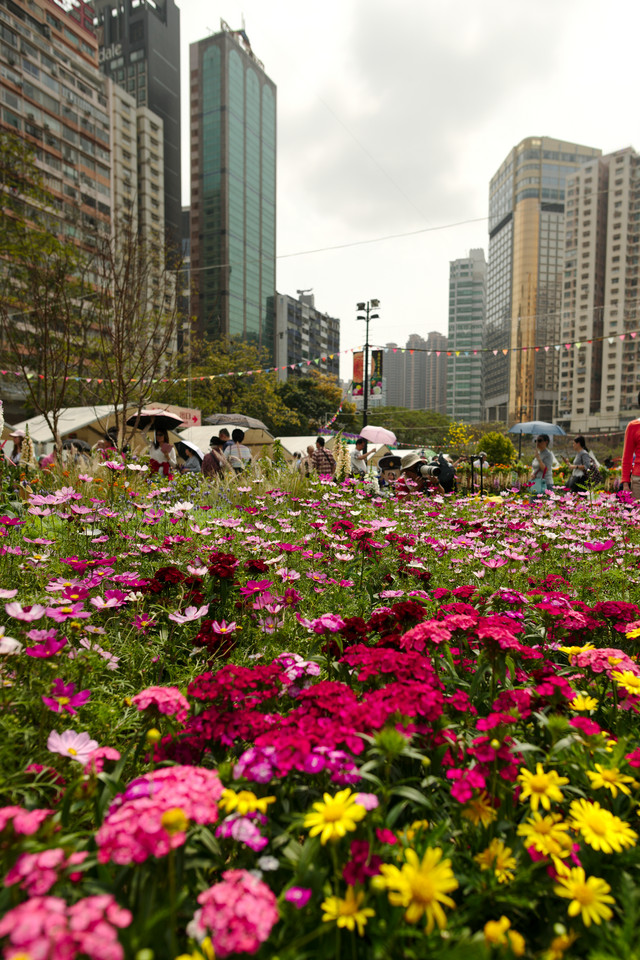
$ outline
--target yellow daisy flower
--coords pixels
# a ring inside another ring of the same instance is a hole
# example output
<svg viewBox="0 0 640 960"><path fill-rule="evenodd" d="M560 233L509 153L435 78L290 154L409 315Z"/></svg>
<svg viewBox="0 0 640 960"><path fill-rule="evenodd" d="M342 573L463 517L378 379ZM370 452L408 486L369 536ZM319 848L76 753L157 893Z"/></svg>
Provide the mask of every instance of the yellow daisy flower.
<svg viewBox="0 0 640 960"><path fill-rule="evenodd" d="M616 682L620 686L628 693L633 695L640 696L640 676L637 675L630 671L612 671L612 677Z"/></svg>
<svg viewBox="0 0 640 960"><path fill-rule="evenodd" d="M275 796L263 797L257 797L253 792L246 790L241 790L237 792L230 789L224 789L218 802L219 806L224 812L229 813L237 811L240 816L245 816L251 813L258 812L266 815L268 805L273 803L277 800Z"/></svg>
<svg viewBox="0 0 640 960"><path fill-rule="evenodd" d="M532 847L538 852L544 855L558 857L566 857L572 850L572 839L568 834L569 824L562 821L562 817L558 814L543 815L536 811L531 818L518 826L517 835L524 837L524 844L527 849Z"/></svg>
<svg viewBox="0 0 640 960"><path fill-rule="evenodd" d="M581 693L576 695L569 705L572 710L580 712L593 710L597 708L599 702L597 699Z"/></svg>
<svg viewBox="0 0 640 960"><path fill-rule="evenodd" d="M524 955L526 947L524 938L516 931L510 929L511 924L509 919L503 915L498 921L489 921L485 924L484 929L485 942L489 947L500 946L509 946L514 956L518 957Z"/></svg>
<svg viewBox="0 0 640 960"><path fill-rule="evenodd" d="M307 814L304 821L304 826L309 829L309 835L313 837L320 834L321 843L325 844L330 840L339 840L348 832L356 829L356 823L364 818L366 814L365 807L357 803L351 789L347 788L337 793L334 797L327 793L323 794L323 800L313 804L313 812Z"/></svg>
<svg viewBox="0 0 640 960"><path fill-rule="evenodd" d="M449 894L460 886L453 873L450 859L441 860L443 851L439 848L428 848L421 861L414 849L407 849L404 854L406 862L399 868L394 865L386 864L381 865L381 875L384 885L387 889L390 903L394 906L400 906L406 909L405 919L408 923L417 924L422 916L426 916L426 932L431 933L436 923L441 930L446 927L446 916L441 906L455 907L455 903Z"/></svg>
<svg viewBox="0 0 640 960"><path fill-rule="evenodd" d="M462 816L469 820L476 826L481 823L484 827L488 827L497 817L497 812L490 799L486 791L482 791L481 793L470 800L468 802L462 810Z"/></svg>
<svg viewBox="0 0 640 960"><path fill-rule="evenodd" d="M564 933L557 936L552 940L549 949L543 955L543 960L563 960L566 952L578 937L572 930L568 933Z"/></svg>
<svg viewBox="0 0 640 960"><path fill-rule="evenodd" d="M500 884L511 881L514 876L513 870L516 866L516 858L512 856L512 852L511 848L505 846L502 840L494 838L483 852L474 857L475 861L480 865L481 870L493 870Z"/></svg>
<svg viewBox="0 0 640 960"><path fill-rule="evenodd" d="M607 768L600 764L595 763L595 771L586 771L589 778L594 789L608 789L614 798L617 797L619 791L627 795L631 795L629 784L635 786L636 782L633 777L620 773L619 768Z"/></svg>
<svg viewBox="0 0 640 960"><path fill-rule="evenodd" d="M536 812L540 805L546 810L550 810L551 801L562 802L563 796L560 787L569 783L569 779L558 775L554 769L545 774L542 764L538 762L535 774L523 767L517 779L523 787L520 796L521 803L530 798L531 809Z"/></svg>
<svg viewBox="0 0 640 960"><path fill-rule="evenodd" d="M631 639L635 639L639 637L640 637L640 628L637 628L625 634L626 638Z"/></svg>
<svg viewBox="0 0 640 960"><path fill-rule="evenodd" d="M607 810L601 807L597 801L590 802L584 799L572 801L570 808L571 826L580 832L586 843L594 849L603 851L604 853L621 852L624 847L634 846L638 835L631 829L629 825Z"/></svg>
<svg viewBox="0 0 640 960"><path fill-rule="evenodd" d="M559 649L569 657L570 659L580 653L588 650L595 649L594 644L588 643L587 644L580 646L575 645L571 646L561 646Z"/></svg>
<svg viewBox="0 0 640 960"><path fill-rule="evenodd" d="M365 896L363 891L356 892L353 886L348 886L344 899L334 896L326 898L321 905L323 912L322 921L327 922L335 921L338 927L345 928L352 931L356 928L359 935L364 936L364 928L369 917L375 916L375 911L370 908L365 908L361 906Z"/></svg>
<svg viewBox="0 0 640 960"><path fill-rule="evenodd" d="M587 928L592 922L598 925L604 920L610 920L613 915L613 910L607 905L615 903L614 898L609 895L611 888L605 880L597 877L586 878L584 869L580 867L571 869L566 876L559 878L558 885L554 886L554 891L558 896L572 900L568 908L568 915L574 917L580 915Z"/></svg>

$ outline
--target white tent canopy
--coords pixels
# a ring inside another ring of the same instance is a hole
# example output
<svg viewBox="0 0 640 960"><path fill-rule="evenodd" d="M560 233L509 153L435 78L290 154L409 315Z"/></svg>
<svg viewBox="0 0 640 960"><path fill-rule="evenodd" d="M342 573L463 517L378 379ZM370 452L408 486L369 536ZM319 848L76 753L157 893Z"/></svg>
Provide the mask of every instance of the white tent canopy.
<svg viewBox="0 0 640 960"><path fill-rule="evenodd" d="M68 408L61 411L58 422L58 428L62 439L88 427L93 427L97 434L104 433L109 425L110 418L114 415L115 409L114 405L99 405ZM50 447L54 445L54 437L43 416L39 415L22 422L15 424L11 427L12 431L18 429L28 432L34 444Z"/></svg>

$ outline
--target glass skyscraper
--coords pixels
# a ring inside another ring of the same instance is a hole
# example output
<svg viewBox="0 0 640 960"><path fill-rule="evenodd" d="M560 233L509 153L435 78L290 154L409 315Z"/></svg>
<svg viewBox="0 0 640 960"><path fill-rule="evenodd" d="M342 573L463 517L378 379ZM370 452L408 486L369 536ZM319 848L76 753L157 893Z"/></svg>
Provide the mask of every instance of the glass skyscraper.
<svg viewBox="0 0 640 960"><path fill-rule="evenodd" d="M482 374L486 293L486 263L483 249L472 249L467 257L450 262L447 380L447 415L453 419L467 423L480 423L483 419L483 381Z"/></svg>
<svg viewBox="0 0 640 960"><path fill-rule="evenodd" d="M191 120L191 232L192 308L200 334L214 339L224 335L253 341L273 354L275 295L276 113L276 85L267 77L262 64L254 55L244 30L232 31L223 23L223 31L190 46Z"/></svg>
<svg viewBox="0 0 640 960"><path fill-rule="evenodd" d="M487 276L487 303L484 378L485 419L505 421L553 420L557 415L558 393L558 353L548 347L559 340L564 258L565 186L567 177L583 163L602 154L598 149L545 137L530 137L512 149L491 181L489 200L489 254Z"/></svg>

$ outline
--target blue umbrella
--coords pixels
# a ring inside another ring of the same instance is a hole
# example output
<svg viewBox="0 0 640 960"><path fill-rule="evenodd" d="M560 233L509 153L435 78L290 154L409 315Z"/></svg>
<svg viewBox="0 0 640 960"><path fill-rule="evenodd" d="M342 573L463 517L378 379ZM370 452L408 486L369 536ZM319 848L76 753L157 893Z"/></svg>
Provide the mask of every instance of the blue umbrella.
<svg viewBox="0 0 640 960"><path fill-rule="evenodd" d="M508 430L509 433L520 434L529 434L536 435L540 434L557 435L566 435L562 427L558 425L541 421L532 421L528 422L523 422L515 424Z"/></svg>

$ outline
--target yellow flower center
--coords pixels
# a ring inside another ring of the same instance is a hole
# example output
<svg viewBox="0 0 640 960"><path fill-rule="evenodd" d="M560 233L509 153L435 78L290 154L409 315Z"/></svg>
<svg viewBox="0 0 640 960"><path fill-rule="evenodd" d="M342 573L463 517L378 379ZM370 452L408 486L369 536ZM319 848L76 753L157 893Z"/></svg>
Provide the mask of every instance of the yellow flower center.
<svg viewBox="0 0 640 960"><path fill-rule="evenodd" d="M73 612L73 608L70 606L66 606L68 607L63 607L61 608L61 612L66 613L71 613Z"/></svg>
<svg viewBox="0 0 640 960"><path fill-rule="evenodd" d="M62 696L64 697L60 697L56 698L56 699L60 706L64 706L70 702L70 698L66 697Z"/></svg>
<svg viewBox="0 0 640 960"><path fill-rule="evenodd" d="M585 821L593 832L601 836L605 835L607 831L607 823L604 817L601 816L598 811L592 809L585 817Z"/></svg>
<svg viewBox="0 0 640 960"><path fill-rule="evenodd" d="M75 756L77 755L77 751L75 748L71 747L68 748L68 753L73 756Z"/></svg>
<svg viewBox="0 0 640 960"><path fill-rule="evenodd" d="M410 883L414 899L422 903L429 904L434 900L436 891L434 885L433 880L428 876L423 873L420 873L411 878Z"/></svg>
<svg viewBox="0 0 640 960"><path fill-rule="evenodd" d="M576 883L571 891L574 898L576 900L583 906L588 906L595 902L596 896L593 890L585 883Z"/></svg>
<svg viewBox="0 0 640 960"><path fill-rule="evenodd" d="M544 793L547 789L549 785L549 779L547 775L535 774L530 778L530 788L533 793Z"/></svg>
<svg viewBox="0 0 640 960"><path fill-rule="evenodd" d="M189 821L184 812L181 808L172 808L164 813L161 818L161 822L162 826L169 835L173 835L180 832L184 832L188 829Z"/></svg>

